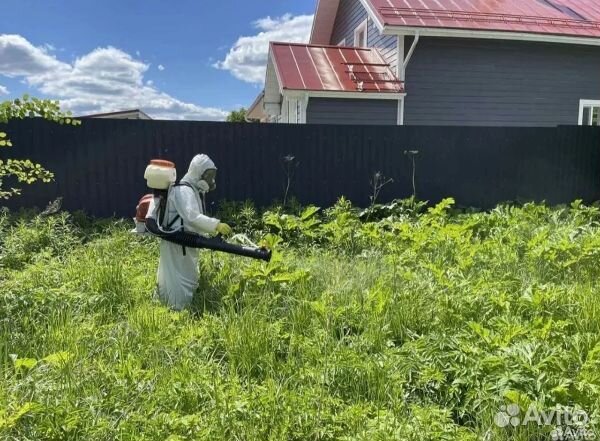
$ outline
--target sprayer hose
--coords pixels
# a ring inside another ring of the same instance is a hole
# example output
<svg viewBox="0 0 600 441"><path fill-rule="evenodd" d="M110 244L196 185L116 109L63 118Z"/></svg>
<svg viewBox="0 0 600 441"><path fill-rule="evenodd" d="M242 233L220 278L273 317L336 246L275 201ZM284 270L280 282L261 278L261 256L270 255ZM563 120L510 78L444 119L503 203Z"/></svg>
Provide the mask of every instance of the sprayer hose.
<svg viewBox="0 0 600 441"><path fill-rule="evenodd" d="M266 261L270 261L272 252L265 248L257 248L231 244L225 241L219 237L209 238L193 233L183 231L165 232L159 228L155 219L151 218L146 218L146 227L149 232L158 237L169 242L189 248L202 249L207 249Z"/></svg>

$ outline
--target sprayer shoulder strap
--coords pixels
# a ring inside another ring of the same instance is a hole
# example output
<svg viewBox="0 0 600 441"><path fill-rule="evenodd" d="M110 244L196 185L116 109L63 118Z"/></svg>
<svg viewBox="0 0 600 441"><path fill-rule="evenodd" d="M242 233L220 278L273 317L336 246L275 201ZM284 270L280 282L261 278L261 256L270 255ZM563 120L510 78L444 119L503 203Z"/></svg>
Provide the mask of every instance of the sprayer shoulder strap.
<svg viewBox="0 0 600 441"><path fill-rule="evenodd" d="M169 230L174 226L176 222L180 220L182 221L181 217L178 213L171 221L167 226L167 230L168 228ZM185 182L180 182L172 186L175 187L179 187L184 186L190 188L194 191L194 187L190 184ZM181 222L181 223L183 227L183 222Z"/></svg>
<svg viewBox="0 0 600 441"><path fill-rule="evenodd" d="M171 230L173 226L174 226L177 221L181 220L181 217L177 214L171 221L167 226L167 229L170 230Z"/></svg>
<svg viewBox="0 0 600 441"><path fill-rule="evenodd" d="M166 208L167 202L165 197L160 197L159 200L159 205L158 209L159 217L159 225L163 224L166 213Z"/></svg>

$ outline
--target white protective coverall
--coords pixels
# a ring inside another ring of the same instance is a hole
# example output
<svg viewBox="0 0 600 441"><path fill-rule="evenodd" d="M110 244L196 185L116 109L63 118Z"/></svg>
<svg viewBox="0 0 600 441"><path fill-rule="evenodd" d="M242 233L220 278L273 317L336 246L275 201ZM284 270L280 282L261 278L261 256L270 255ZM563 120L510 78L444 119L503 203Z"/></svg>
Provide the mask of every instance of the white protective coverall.
<svg viewBox="0 0 600 441"><path fill-rule="evenodd" d="M179 216L181 220L177 219L171 228L176 229L183 225L185 231L193 232L206 235L215 233L219 220L204 215L203 205L200 194L201 190L206 191L205 182L201 183L203 174L210 169L216 169L215 164L206 154L194 156L187 173L180 182L188 184L193 188L183 185L175 186L170 189L166 207L166 214L162 225L163 229ZM190 305L198 285L199 275L198 261L199 255L199 249L185 248L185 254L183 246L161 240L160 249L160 258L158 272L158 295L161 301L173 309L181 310ZM152 208L149 213L153 212Z"/></svg>

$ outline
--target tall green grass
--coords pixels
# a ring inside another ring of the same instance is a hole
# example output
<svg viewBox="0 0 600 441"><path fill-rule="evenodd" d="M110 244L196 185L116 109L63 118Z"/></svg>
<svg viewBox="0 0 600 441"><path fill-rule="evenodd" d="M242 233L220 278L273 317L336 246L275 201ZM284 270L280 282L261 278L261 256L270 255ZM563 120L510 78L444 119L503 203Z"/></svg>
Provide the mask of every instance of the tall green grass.
<svg viewBox="0 0 600 441"><path fill-rule="evenodd" d="M583 407L597 426L600 408L600 308L599 297L600 211L577 203L570 207L549 208L543 205L501 206L487 213L455 211L450 200L430 209L404 202L363 216L345 200L321 214L309 207L290 214L276 209L261 216L246 202L236 227L276 247L274 260L268 264L203 251L200 287L191 310L175 314L157 302L153 295L158 254L156 240L131 236L123 222L96 226L73 216L22 219L0 214L0 440L29 440L548 440L551 427L498 428L493 418L503 404L518 403L524 410L532 403L545 410L557 405Z"/></svg>

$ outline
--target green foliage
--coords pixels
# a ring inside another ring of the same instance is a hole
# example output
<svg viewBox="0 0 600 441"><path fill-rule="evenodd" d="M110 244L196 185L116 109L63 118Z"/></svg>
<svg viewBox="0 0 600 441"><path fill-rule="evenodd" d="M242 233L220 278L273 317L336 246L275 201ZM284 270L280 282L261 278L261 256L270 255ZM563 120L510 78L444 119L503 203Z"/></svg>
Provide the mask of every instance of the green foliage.
<svg viewBox="0 0 600 441"><path fill-rule="evenodd" d="M58 102L49 100L42 100L25 95L20 99L10 101L0 102L0 123L6 124L11 120L38 117L61 124L74 125L79 125L80 121L71 118L71 113L61 113ZM0 199L7 199L21 193L21 189L13 187L7 189L4 184L6 180L16 179L19 184L31 184L38 181L47 183L52 181L54 174L28 159L0 159ZM0 148L14 146L5 132L0 131Z"/></svg>
<svg viewBox="0 0 600 441"><path fill-rule="evenodd" d="M253 201L249 200L241 202L222 200L219 204L219 208L217 214L217 218L222 219L227 219L228 224L232 226L237 231L242 231L249 234L255 233L262 228L262 224L259 213Z"/></svg>
<svg viewBox="0 0 600 441"><path fill-rule="evenodd" d="M241 109L231 111L227 117L226 120L228 122L247 123L246 117L247 113L247 109L243 108L239 108Z"/></svg>
<svg viewBox="0 0 600 441"><path fill-rule="evenodd" d="M503 205L489 212L459 211L450 198L430 208L411 200L373 208L369 217L344 199L324 211L311 206L287 213L279 207L261 214L251 203L221 205L223 219L235 217L240 229L252 228L256 239L275 250L270 264L206 251L201 254L201 282L192 311L172 313L153 298L158 250L156 240L132 236L123 222L92 223L80 214L41 218L29 214L25 219L0 212L0 439L37 440L329 440L358 441L377 440L530 441L551 439L549 427L499 428L493 420L501 405L516 403L524 410L531 404L546 410L558 405L586 409L596 430L600 413L600 266L600 209L577 202L568 207L549 207L541 204Z"/></svg>
<svg viewBox="0 0 600 441"><path fill-rule="evenodd" d="M310 206L304 209L298 216L283 213L280 208L275 211L266 212L263 216L263 220L266 227L270 229L275 233L283 237L286 242L297 243L302 242L313 241L318 237L319 231L320 221L317 216L319 209L318 207Z"/></svg>
<svg viewBox="0 0 600 441"><path fill-rule="evenodd" d="M75 232L75 229L70 220L69 215L63 213L58 216L54 216L46 219L36 216L31 219L19 219L9 227L7 226L5 233L0 238L0 268L15 270L21 269L26 265L42 259L46 259L63 255L71 250L81 242L81 236Z"/></svg>
<svg viewBox="0 0 600 441"><path fill-rule="evenodd" d="M376 221L391 217L397 219L414 217L424 211L428 203L412 198L402 200L397 200L387 204L375 204L364 210L360 214L360 219L364 221Z"/></svg>

